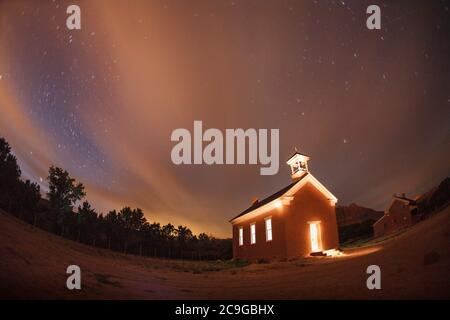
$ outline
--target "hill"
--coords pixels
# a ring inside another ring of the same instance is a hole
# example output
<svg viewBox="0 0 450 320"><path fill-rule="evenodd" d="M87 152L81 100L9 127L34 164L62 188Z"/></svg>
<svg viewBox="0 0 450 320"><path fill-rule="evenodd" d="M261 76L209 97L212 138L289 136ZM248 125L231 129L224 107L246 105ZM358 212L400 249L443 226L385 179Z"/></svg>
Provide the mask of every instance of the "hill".
<svg viewBox="0 0 450 320"><path fill-rule="evenodd" d="M0 298L77 299L202 299L342 299L391 299L406 298L411 299L450 298L450 283L449 278L450 256L448 246L450 238L450 207L411 228L365 247L346 250L344 257L324 258L308 258L292 261L242 266L229 261L203 262L157 259L126 255L104 249L95 248L65 239L36 228L0 210ZM68 291L65 286L67 265L78 264L82 271L82 291ZM372 264L380 265L382 273L382 290L367 290L366 285L366 267Z"/></svg>
<svg viewBox="0 0 450 320"><path fill-rule="evenodd" d="M377 220L383 216L383 212L376 211L372 209L360 206L353 203L347 206L336 206L336 214L339 231L339 238L341 244L359 239L369 238L373 236L373 230L372 226Z"/></svg>
<svg viewBox="0 0 450 320"><path fill-rule="evenodd" d="M423 217L433 213L442 209L449 205L450 201L450 177L446 177L438 186L431 189L427 192L415 198L415 200L418 205L418 214Z"/></svg>
<svg viewBox="0 0 450 320"><path fill-rule="evenodd" d="M338 224L340 227L363 222L367 220L377 220L383 216L383 212L373 210L373 209L360 206L354 203L347 206L336 206L336 215Z"/></svg>

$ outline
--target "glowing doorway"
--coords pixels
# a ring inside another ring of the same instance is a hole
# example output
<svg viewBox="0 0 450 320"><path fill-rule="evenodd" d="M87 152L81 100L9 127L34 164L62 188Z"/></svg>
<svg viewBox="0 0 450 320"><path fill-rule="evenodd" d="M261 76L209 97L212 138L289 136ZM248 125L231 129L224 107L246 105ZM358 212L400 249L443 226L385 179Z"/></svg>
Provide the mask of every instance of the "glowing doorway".
<svg viewBox="0 0 450 320"><path fill-rule="evenodd" d="M311 251L313 252L319 252L321 251L320 236L320 222L311 222L309 223L310 227L310 231Z"/></svg>

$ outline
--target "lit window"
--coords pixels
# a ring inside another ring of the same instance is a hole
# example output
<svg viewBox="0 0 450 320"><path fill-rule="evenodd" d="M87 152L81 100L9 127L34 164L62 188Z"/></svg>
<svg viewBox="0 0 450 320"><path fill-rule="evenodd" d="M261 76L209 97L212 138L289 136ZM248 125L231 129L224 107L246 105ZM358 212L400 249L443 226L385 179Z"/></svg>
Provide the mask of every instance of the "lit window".
<svg viewBox="0 0 450 320"><path fill-rule="evenodd" d="M256 242L256 228L255 224L251 224L250 227L250 232L251 238L250 240L251 244L255 244Z"/></svg>
<svg viewBox="0 0 450 320"><path fill-rule="evenodd" d="M242 246L243 244L243 227L239 227L239 246Z"/></svg>
<svg viewBox="0 0 450 320"><path fill-rule="evenodd" d="M266 241L271 241L272 239L272 227L271 218L267 218L266 220L265 218L266 235Z"/></svg>

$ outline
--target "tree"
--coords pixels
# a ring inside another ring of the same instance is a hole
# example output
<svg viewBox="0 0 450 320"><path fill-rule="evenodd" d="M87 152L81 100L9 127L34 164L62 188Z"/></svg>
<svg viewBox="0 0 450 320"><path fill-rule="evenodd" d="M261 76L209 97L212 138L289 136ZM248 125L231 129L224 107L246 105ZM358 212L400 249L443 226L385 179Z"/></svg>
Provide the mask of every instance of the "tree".
<svg viewBox="0 0 450 320"><path fill-rule="evenodd" d="M193 236L192 231L188 228L184 226L180 225L177 229L176 232L177 236L176 240L177 239L178 246L180 250L180 256L182 259L183 255L183 251L186 247L186 243L191 240L192 240Z"/></svg>
<svg viewBox="0 0 450 320"><path fill-rule="evenodd" d="M18 197L19 215L21 218L24 210L27 213L32 215L31 219L33 220L33 225L36 226L37 222L38 207L38 203L41 198L40 190L40 186L36 183L30 181L29 179L24 182L19 180L19 190Z"/></svg>
<svg viewBox="0 0 450 320"><path fill-rule="evenodd" d="M82 241L84 237L85 242L89 242L90 239L95 247L96 237L97 239L98 216L94 209L93 210L91 206L88 201L84 201L82 205L78 207L77 222L77 227L78 231L77 236L77 241Z"/></svg>
<svg viewBox="0 0 450 320"><path fill-rule="evenodd" d="M11 153L11 148L8 142L4 138L0 138L0 199L0 203L7 211L11 211L13 200L14 195L17 191L19 180L21 173L19 166L18 166L16 157Z"/></svg>
<svg viewBox="0 0 450 320"><path fill-rule="evenodd" d="M138 208L136 209L132 209L129 207L125 207L119 211L118 218L119 223L121 227L124 245L124 251L126 254L129 244L140 241L139 233L146 221L142 210Z"/></svg>
<svg viewBox="0 0 450 320"><path fill-rule="evenodd" d="M206 242L210 240L210 236L209 238L208 234L204 233L200 233L198 236L198 240L201 241L202 241Z"/></svg>
<svg viewBox="0 0 450 320"><path fill-rule="evenodd" d="M75 181L66 170L54 166L50 167L48 177L49 191L47 195L49 202L45 201L40 202L41 198L39 185L28 180L24 181L20 180L21 172L16 158L11 152L11 148L4 138L0 138L0 207L4 208L11 213L18 214L21 219L37 225L39 213L39 226L48 231L58 232L60 235L96 246L97 239L111 249L135 252L147 254L153 249L153 255L160 256L166 249L169 259L173 254L173 248L180 249L180 256L186 248L194 259L194 250L198 250L198 257L231 258L231 239L221 240L205 234L201 234L197 237L193 235L190 229L185 226L175 227L169 223L161 227L159 223L154 222L150 224L146 219L141 209L133 209L125 207L117 213L114 209L104 216L95 212L88 201L84 201L78 208L77 213L73 212L73 207L86 196L83 184ZM448 185L444 193L435 199L438 204L448 198Z"/></svg>
<svg viewBox="0 0 450 320"><path fill-rule="evenodd" d="M116 210L111 210L113 211L108 212L104 218L106 233L107 235L108 249L112 248L111 244L113 240L113 236L118 234L120 225L119 224L118 214L117 214Z"/></svg>
<svg viewBox="0 0 450 320"><path fill-rule="evenodd" d="M169 223L163 226L161 231L162 235L165 240L173 240L175 237L175 227L171 224Z"/></svg>
<svg viewBox="0 0 450 320"><path fill-rule="evenodd" d="M157 256L157 249L161 244L161 228L159 223L151 223L145 222L141 230L142 236L142 242L143 246L147 249L146 253L154 256Z"/></svg>
<svg viewBox="0 0 450 320"><path fill-rule="evenodd" d="M151 242L153 246L153 254L154 256L158 256L157 247L160 247L162 242L162 232L160 224L155 222L150 225Z"/></svg>
<svg viewBox="0 0 450 320"><path fill-rule="evenodd" d="M161 234L164 242L168 250L168 256L170 259L171 255L171 249L173 242L173 241L175 238L176 233L175 228L172 224L168 223L169 224L164 225L161 230Z"/></svg>
<svg viewBox="0 0 450 320"><path fill-rule="evenodd" d="M49 170L49 175L47 179L49 183L49 192L47 193L51 206L56 214L56 222L57 226L60 230L62 236L64 233L64 228L68 215L71 213L76 202L82 199L86 194L84 191L84 187L82 183L76 183L75 179L71 178L67 171L55 166L51 166Z"/></svg>

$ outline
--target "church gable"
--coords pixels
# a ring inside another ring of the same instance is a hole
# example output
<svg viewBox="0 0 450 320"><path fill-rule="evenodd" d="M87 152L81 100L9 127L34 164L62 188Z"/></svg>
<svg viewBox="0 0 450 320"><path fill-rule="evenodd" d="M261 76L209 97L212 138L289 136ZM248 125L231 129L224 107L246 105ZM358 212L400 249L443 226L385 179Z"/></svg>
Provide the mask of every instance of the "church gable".
<svg viewBox="0 0 450 320"><path fill-rule="evenodd" d="M306 177L300 181L295 185L288 191L286 192L285 196L295 197L298 192L307 184L311 185L312 186L318 191L324 195L332 205L335 205L338 199L311 174L309 172Z"/></svg>
<svg viewBox="0 0 450 320"><path fill-rule="evenodd" d="M308 161L311 157L296 152L287 162L291 169L291 177L293 182L284 188L267 197L262 200L257 200L253 202L251 206L229 221L232 223L245 218L254 217L258 215L263 214L283 204L288 204L292 201L299 190L308 183L310 184L328 199L329 203L334 206L338 199L311 174L308 168Z"/></svg>
<svg viewBox="0 0 450 320"><path fill-rule="evenodd" d="M262 200L253 200L251 206L231 220L233 231L233 257L249 259L287 257L298 257L333 249L337 248L339 244L335 211L335 205L337 198L309 172L308 162L310 157L297 152L286 162L290 167L292 180L290 184Z"/></svg>

